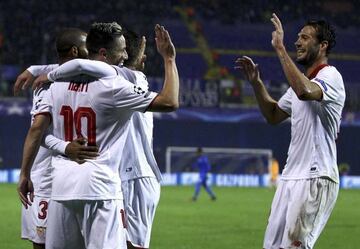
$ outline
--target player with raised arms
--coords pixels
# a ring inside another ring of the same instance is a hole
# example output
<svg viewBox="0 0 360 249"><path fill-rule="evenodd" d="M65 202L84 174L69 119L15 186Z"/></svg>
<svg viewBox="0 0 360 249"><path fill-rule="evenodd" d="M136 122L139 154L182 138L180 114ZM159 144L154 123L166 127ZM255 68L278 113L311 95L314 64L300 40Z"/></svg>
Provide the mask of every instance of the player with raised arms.
<svg viewBox="0 0 360 249"><path fill-rule="evenodd" d="M335 44L335 34L333 28L325 21L310 21L306 23L298 34L298 38L295 43L296 51L296 62L304 67L304 74L300 71L288 54L283 42L284 34L281 22L277 16L273 14L271 20L275 28L272 34L272 45L276 52L290 86L278 102L270 97L260 77L258 65L253 62L251 58L245 56L236 60L237 66L243 73L252 86L261 111L268 122L272 124L277 124L290 117L291 121L291 140L288 152L288 157L272 203L270 214L264 240L263 248L268 249L291 248L312 248L324 227L335 205L339 188L339 177L337 165L337 154L335 141L339 132L342 111L345 100L345 91L342 76L335 67L328 65L328 55Z"/></svg>
<svg viewBox="0 0 360 249"><path fill-rule="evenodd" d="M165 67L165 80L163 90L158 94L144 90L140 87L136 87L122 77L108 77L87 83L55 83L51 85L49 97L40 108L42 112L51 112L55 135L65 140L69 140L76 136L82 136L87 138L89 144L99 144L99 157L95 160L89 160L80 167L68 160L60 157L54 159L54 174L52 200L50 216L53 226L48 230L47 243L48 248L125 248L125 240L121 225L120 211L122 207L120 181L118 170L128 132L129 120L134 111L172 111L178 107L178 76L175 61L175 50L168 33L162 26L157 25L155 29L157 46L164 59ZM102 60L112 64L120 64L125 53L126 46L121 27L115 23L99 24L93 24L88 36L87 43L90 58ZM49 117L45 115L38 115L39 119L37 123L31 127L25 143L22 172L28 172L32 161L45 127L49 125ZM29 202L24 193L19 194L24 203ZM102 44L98 43L98 37L102 37ZM21 177L27 177L27 173L22 173Z"/></svg>

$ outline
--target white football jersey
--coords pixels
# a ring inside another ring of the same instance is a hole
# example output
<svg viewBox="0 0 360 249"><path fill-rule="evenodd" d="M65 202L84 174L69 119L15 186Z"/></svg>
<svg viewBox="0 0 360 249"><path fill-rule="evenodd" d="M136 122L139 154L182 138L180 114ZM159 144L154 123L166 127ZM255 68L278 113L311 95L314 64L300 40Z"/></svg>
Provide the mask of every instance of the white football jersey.
<svg viewBox="0 0 360 249"><path fill-rule="evenodd" d="M34 189L34 194L37 196L46 197L50 197L51 193L51 159L52 151L40 146L39 150L34 160L33 165L31 169L31 178L33 183ZM43 87L34 91L33 96L33 104L31 112L30 111L31 117L31 124L34 119L34 115L36 115L38 111L40 105L49 86L45 84Z"/></svg>
<svg viewBox="0 0 360 249"><path fill-rule="evenodd" d="M147 112L143 113L137 112L131 117L129 132L126 142L126 146L124 150L124 159L120 163L120 172L121 180L125 181L141 177L156 177L157 181L161 181L162 177L154 156L152 143L153 135L153 112ZM149 86L146 77L142 72L130 70L126 68L119 68L118 72L131 81L137 86L139 86L144 89L148 90ZM135 77L134 81L131 80Z"/></svg>
<svg viewBox="0 0 360 249"><path fill-rule="evenodd" d="M122 198L120 180L118 172L120 163L123 158L123 151L129 128L130 118L135 111L145 111L156 96L156 93L147 91L127 81L123 77L117 76L103 78L89 83L84 84L57 82L53 83L49 89L46 99L41 107L41 112L50 112L52 116L54 136L69 141L78 137L86 137L89 145L98 145L100 154L95 160L90 160L80 165L60 155L53 158L53 164L54 170L52 200L63 200L82 199L95 200L118 199Z"/></svg>
<svg viewBox="0 0 360 249"><path fill-rule="evenodd" d="M155 177L160 181L162 177L153 153L152 143L153 135L153 112L147 112L143 113L135 112L130 122L130 129L123 155L125 159L120 162L120 176L122 181L146 176ZM77 77L80 75L84 76L87 75L93 77L104 77L117 75L121 75L126 79L147 92L149 87L146 77L142 72L131 70L125 67L110 66L110 65L100 61L81 59L75 59L61 65L62 67L49 73L47 78L55 80L62 78Z"/></svg>
<svg viewBox="0 0 360 249"><path fill-rule="evenodd" d="M342 77L335 67L331 66L325 66L317 72L316 77L309 79L318 85L322 90L324 98L320 101L300 101L294 91L290 87L278 102L279 107L291 116L291 138L286 165L282 173L282 179L302 179L318 177L327 177L338 183L339 179L337 160L337 153L335 141L339 132L342 110L344 106L345 98L345 91Z"/></svg>

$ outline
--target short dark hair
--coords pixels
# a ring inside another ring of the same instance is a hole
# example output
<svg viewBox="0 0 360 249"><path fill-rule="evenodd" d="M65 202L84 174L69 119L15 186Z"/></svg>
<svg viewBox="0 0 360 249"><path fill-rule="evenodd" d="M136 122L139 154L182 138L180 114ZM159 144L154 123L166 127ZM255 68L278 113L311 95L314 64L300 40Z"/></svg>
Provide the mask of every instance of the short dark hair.
<svg viewBox="0 0 360 249"><path fill-rule="evenodd" d="M138 35L133 31L126 29L124 33L124 35L126 42L126 50L128 55L128 59L124 62L124 64L126 67L130 67L134 66L135 63L140 51L141 42L142 40L140 36Z"/></svg>
<svg viewBox="0 0 360 249"><path fill-rule="evenodd" d="M324 20L311 20L306 22L305 26L311 26L315 29L317 34L317 38L319 42L327 41L328 42L328 46L326 51L326 55L328 55L332 49L336 44L336 37L335 28L328 22Z"/></svg>
<svg viewBox="0 0 360 249"><path fill-rule="evenodd" d="M83 45L83 42L81 38L82 35L87 35L86 32L80 29L76 28L62 28L56 37L56 50L58 54L59 57L67 56L66 55L73 46L79 47Z"/></svg>
<svg viewBox="0 0 360 249"><path fill-rule="evenodd" d="M87 48L89 52L89 55L97 54L100 48L112 49L114 48L114 44L115 38L123 35L123 31L121 26L117 23L115 22L111 22L113 23L94 23L92 24L87 36L86 43Z"/></svg>

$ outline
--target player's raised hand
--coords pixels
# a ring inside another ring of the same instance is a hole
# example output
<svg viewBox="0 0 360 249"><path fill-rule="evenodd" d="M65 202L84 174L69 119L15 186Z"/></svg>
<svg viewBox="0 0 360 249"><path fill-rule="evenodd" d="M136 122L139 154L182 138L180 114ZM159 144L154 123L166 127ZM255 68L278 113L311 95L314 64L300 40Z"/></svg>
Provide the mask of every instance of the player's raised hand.
<svg viewBox="0 0 360 249"><path fill-rule="evenodd" d="M272 33L272 39L271 43L275 50L282 49L284 46L283 41L284 37L284 33L282 25L280 20L274 12L272 15L272 18L270 19L273 24L275 29Z"/></svg>
<svg viewBox="0 0 360 249"><path fill-rule="evenodd" d="M13 88L14 95L18 95L20 91L24 89L33 83L34 79L35 79L34 75L33 75L27 70L26 70L20 74L17 78Z"/></svg>
<svg viewBox="0 0 360 249"><path fill-rule="evenodd" d="M84 138L79 138L75 140L68 144L65 150L65 154L72 160L80 164L84 163L87 159L94 159L99 155L98 150L100 149L96 146L87 146L86 144L87 140Z"/></svg>
<svg viewBox="0 0 360 249"><path fill-rule="evenodd" d="M155 39L157 47L158 52L162 55L164 59L166 58L175 59L176 55L176 51L174 46L171 40L171 38L168 32L164 27L165 26L161 26L158 24L156 24L155 29Z"/></svg>
<svg viewBox="0 0 360 249"><path fill-rule="evenodd" d="M134 68L137 70L143 71L144 69L144 64L146 60L145 50L146 46L146 40L145 36L142 36L139 52L138 51L137 57L134 63Z"/></svg>
<svg viewBox="0 0 360 249"><path fill-rule="evenodd" d="M26 209L29 207L27 206L31 206L34 198L34 191L33 184L30 178L23 176L25 175L20 175L17 190L20 200Z"/></svg>
<svg viewBox="0 0 360 249"><path fill-rule="evenodd" d="M255 64L251 58L246 56L243 56L235 60L235 69L238 69L244 74L245 78L252 84L261 81L260 76L259 67L258 69L258 64Z"/></svg>
<svg viewBox="0 0 360 249"><path fill-rule="evenodd" d="M47 83L51 82L50 81L47 76L47 74L41 74L43 75L39 75L34 81L32 86L33 90L42 86L43 84Z"/></svg>

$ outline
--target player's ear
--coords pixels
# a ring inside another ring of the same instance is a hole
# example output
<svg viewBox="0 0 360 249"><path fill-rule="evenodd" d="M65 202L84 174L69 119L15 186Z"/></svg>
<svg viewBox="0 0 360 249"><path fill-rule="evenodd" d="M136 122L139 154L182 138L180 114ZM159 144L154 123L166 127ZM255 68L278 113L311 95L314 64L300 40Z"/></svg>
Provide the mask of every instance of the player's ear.
<svg viewBox="0 0 360 249"><path fill-rule="evenodd" d="M74 57L78 57L79 51L77 47L76 46L72 46L70 51L73 58Z"/></svg>
<svg viewBox="0 0 360 249"><path fill-rule="evenodd" d="M325 51L325 53L328 47L328 41L322 41L320 44L320 50Z"/></svg>
<svg viewBox="0 0 360 249"><path fill-rule="evenodd" d="M107 52L106 48L100 48L98 52L99 56L100 56L105 59L106 59L107 53Z"/></svg>

